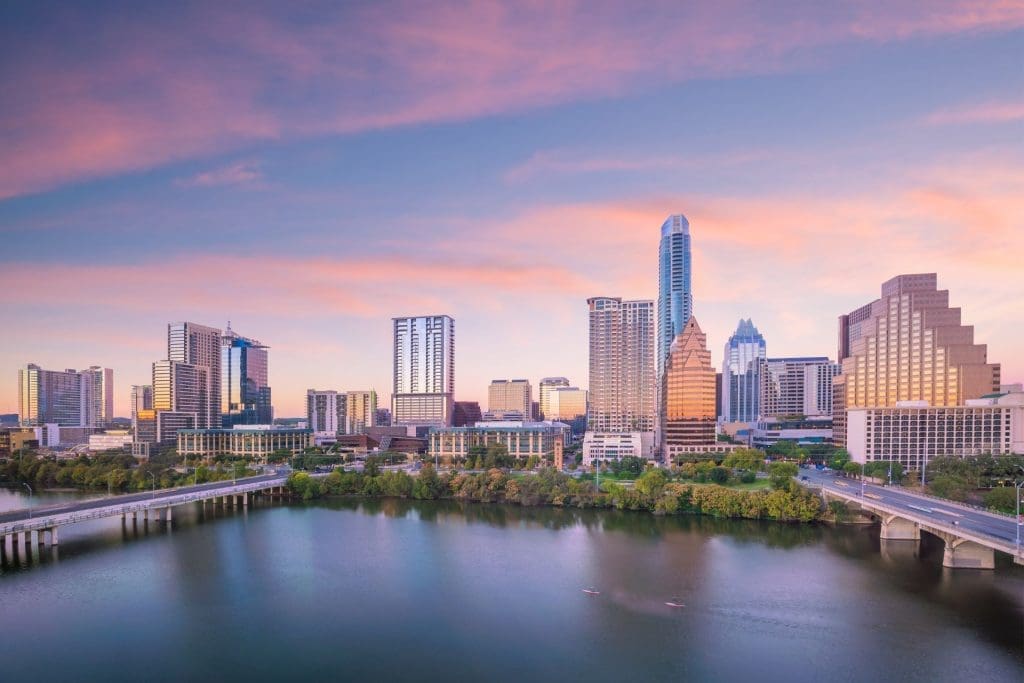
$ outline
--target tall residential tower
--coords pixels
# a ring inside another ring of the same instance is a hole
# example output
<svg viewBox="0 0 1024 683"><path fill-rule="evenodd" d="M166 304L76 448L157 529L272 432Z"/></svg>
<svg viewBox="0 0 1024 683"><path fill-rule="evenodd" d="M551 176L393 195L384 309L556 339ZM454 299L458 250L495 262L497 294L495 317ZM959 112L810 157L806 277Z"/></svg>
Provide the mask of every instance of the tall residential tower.
<svg viewBox="0 0 1024 683"><path fill-rule="evenodd" d="M688 221L683 214L668 216L662 225L659 249L659 279L656 364L657 370L657 380L660 384L665 363L672 343L676 336L681 333L692 314L693 302L691 283L691 241Z"/></svg>
<svg viewBox="0 0 1024 683"><path fill-rule="evenodd" d="M393 363L394 373L392 404L392 424L402 426L449 426L452 419L454 384L454 319L446 315L432 316L393 318L394 347Z"/></svg>
<svg viewBox="0 0 1024 683"><path fill-rule="evenodd" d="M613 297L595 297L587 300L589 308L589 387L588 430L598 432L653 432L655 417L654 315L654 301L626 301Z"/></svg>

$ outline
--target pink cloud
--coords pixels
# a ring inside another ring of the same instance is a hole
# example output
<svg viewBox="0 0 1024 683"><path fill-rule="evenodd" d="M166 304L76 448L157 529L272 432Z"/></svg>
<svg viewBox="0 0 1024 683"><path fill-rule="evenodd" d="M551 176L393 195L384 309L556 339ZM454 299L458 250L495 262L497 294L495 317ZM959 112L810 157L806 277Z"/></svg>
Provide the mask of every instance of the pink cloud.
<svg viewBox="0 0 1024 683"><path fill-rule="evenodd" d="M932 113L924 119L927 124L939 126L950 125L1006 123L1020 121L1024 121L1024 101L993 101L974 105L944 109Z"/></svg>
<svg viewBox="0 0 1024 683"><path fill-rule="evenodd" d="M241 161L222 167L199 173L193 177L180 180L179 185L187 187L209 187L229 185L245 185L260 181L263 177L259 163L248 161Z"/></svg>
<svg viewBox="0 0 1024 683"><path fill-rule="evenodd" d="M11 36L4 89L33 96L7 99L1 113L0 199L95 177L147 168L174 161L227 152L259 141L458 120L642 90L695 78L768 73L809 64L808 48L860 41L878 42L967 31L1009 31L1024 25L1024 8L1018 3L983 3L966 0L891 4L809 4L799 16L761 12L758 3L738 1L711 5L658 2L638 12L632 3L411 3L329 8L315 21L247 7L242 13L221 5L204 5L174 15L171 25L153 25L128 12L111 22L71 7L42 35ZM63 44L95 31L98 37L77 53Z"/></svg>

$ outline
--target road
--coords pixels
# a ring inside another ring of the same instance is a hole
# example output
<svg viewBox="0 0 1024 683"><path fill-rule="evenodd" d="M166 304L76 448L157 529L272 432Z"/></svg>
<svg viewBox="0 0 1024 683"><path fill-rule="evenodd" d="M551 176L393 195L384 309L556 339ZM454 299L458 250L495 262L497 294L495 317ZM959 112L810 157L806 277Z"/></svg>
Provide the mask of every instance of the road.
<svg viewBox="0 0 1024 683"><path fill-rule="evenodd" d="M866 483L864 489L868 504L873 501L899 508L905 508L911 513L928 517L938 524L953 526L966 530L986 535L1012 544L1016 541L1017 525L1013 518L985 512L951 502L941 502L933 498L919 495L898 487L889 487ZM841 476L833 472L824 472L813 469L800 469L798 477L809 477L803 484L813 484L847 495L860 495L862 481ZM1020 530L1024 539L1024 529Z"/></svg>
<svg viewBox="0 0 1024 683"><path fill-rule="evenodd" d="M24 508L0 513L0 523L18 521L29 518L30 510L32 517L48 516L94 509L140 501L159 500L188 493L206 491L232 485L232 479L193 486L187 486L170 489L158 489L154 492L143 492L85 500L71 503L32 508ZM287 477L279 474L268 474L234 480L239 484L264 482L278 480L283 484Z"/></svg>

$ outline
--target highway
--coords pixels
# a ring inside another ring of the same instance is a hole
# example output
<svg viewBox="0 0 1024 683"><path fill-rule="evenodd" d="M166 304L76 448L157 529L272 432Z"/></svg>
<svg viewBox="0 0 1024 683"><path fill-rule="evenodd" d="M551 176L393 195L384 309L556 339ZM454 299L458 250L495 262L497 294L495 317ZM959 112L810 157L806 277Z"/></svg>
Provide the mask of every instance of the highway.
<svg viewBox="0 0 1024 683"><path fill-rule="evenodd" d="M105 497L43 507L23 508L0 513L0 523L15 522L40 517L49 517L58 515L102 508L134 502L153 501L177 497L184 494L195 493L231 487L233 483L231 479L204 484L152 491ZM288 475L268 474L234 480L238 485L265 482L278 482L283 486Z"/></svg>
<svg viewBox="0 0 1024 683"><path fill-rule="evenodd" d="M910 492L900 487L890 487L866 483L864 487L865 503L875 502L903 509L910 514L929 518L938 526L947 526L952 530L969 531L1014 544L1017 536L1017 525L1013 518L982 511L952 502L939 501L935 499ZM807 477L801 484L811 484L845 495L859 496L861 489L861 480L838 475L834 472L824 472L809 468L799 470L798 478ZM1021 532L1024 539L1024 527Z"/></svg>

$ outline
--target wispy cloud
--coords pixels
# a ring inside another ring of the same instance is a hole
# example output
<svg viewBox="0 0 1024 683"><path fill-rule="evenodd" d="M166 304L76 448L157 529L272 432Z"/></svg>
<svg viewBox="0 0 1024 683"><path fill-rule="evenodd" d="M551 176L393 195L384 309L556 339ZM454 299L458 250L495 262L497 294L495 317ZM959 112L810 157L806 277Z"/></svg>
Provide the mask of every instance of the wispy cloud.
<svg viewBox="0 0 1024 683"><path fill-rule="evenodd" d="M954 125L993 124L1024 121L1024 100L1018 101L993 101L957 107L942 109L932 113L925 117L925 123L938 126Z"/></svg>
<svg viewBox="0 0 1024 683"><path fill-rule="evenodd" d="M635 172L714 168L750 164L779 154L763 150L752 150L710 155L694 155L690 156L668 155L639 156L627 154L619 156L595 156L589 153L571 150L556 149L537 151L523 162L512 167L503 175L506 182L517 183L540 177L555 175L568 175L611 172Z"/></svg>
<svg viewBox="0 0 1024 683"><path fill-rule="evenodd" d="M259 163L251 161L241 161L225 166L199 173L189 178L179 179L178 184L185 187L210 187L234 185L246 185L253 184L264 179Z"/></svg>

